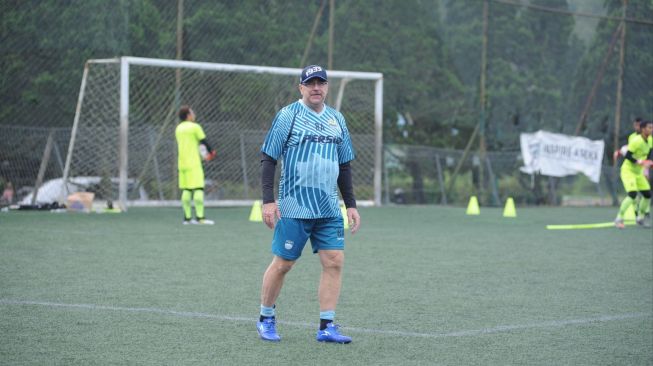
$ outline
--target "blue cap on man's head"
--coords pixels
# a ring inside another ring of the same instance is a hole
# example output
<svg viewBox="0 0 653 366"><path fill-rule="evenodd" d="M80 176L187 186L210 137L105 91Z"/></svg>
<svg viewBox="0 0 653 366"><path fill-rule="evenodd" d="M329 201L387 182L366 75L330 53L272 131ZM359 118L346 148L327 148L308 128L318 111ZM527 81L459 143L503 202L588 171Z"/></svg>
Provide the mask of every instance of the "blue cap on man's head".
<svg viewBox="0 0 653 366"><path fill-rule="evenodd" d="M311 65L306 67L302 71L300 78L300 83L305 83L311 79L315 78L319 78L327 82L327 74L325 69L320 66L316 65Z"/></svg>

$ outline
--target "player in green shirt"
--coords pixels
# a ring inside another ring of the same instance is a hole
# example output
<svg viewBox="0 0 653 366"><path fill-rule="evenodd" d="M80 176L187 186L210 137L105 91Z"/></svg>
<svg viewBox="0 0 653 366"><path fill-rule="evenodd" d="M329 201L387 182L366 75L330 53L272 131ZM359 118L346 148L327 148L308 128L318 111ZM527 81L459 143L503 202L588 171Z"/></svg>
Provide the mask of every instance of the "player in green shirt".
<svg viewBox="0 0 653 366"><path fill-rule="evenodd" d="M626 154L628 150L628 143L632 141L635 137L639 136L640 132L640 125L642 121L642 118L636 117L633 122L633 132L629 135L627 139L627 143L613 153L613 164L616 165L619 159L619 158L623 158ZM635 214L637 214L639 204L639 200L636 199L634 203L635 207Z"/></svg>
<svg viewBox="0 0 653 366"><path fill-rule="evenodd" d="M639 135L640 131L640 125L642 121L641 117L637 117L633 122L633 129L634 131L628 136L627 143L628 143L635 137ZM617 159L624 156L627 152L628 144L627 144L625 145L624 145L613 153L613 161L616 165Z"/></svg>
<svg viewBox="0 0 653 366"><path fill-rule="evenodd" d="M644 169L646 169L652 165L653 145L653 121L642 121L640 124L640 133L632 138L629 138L628 148L621 169L621 178L627 195L622 202L617 216L615 220L615 226L619 228L624 228L624 222L623 218L625 213L635 201L638 191L642 196L636 220L638 224L646 226L650 225L650 213L651 189L647 178L644 173Z"/></svg>
<svg viewBox="0 0 653 366"><path fill-rule="evenodd" d="M195 122L196 115L192 109L188 106L182 106L178 112L180 122L176 128L175 134L178 150L178 163L179 187L182 191L181 198L184 215L184 224L200 224L213 225L214 221L204 218L204 173L202 165L200 152L202 144L207 153L204 159L208 161L215 157L215 151L211 149L206 140L206 136L201 126ZM192 208L191 201L194 202L196 219L192 219Z"/></svg>

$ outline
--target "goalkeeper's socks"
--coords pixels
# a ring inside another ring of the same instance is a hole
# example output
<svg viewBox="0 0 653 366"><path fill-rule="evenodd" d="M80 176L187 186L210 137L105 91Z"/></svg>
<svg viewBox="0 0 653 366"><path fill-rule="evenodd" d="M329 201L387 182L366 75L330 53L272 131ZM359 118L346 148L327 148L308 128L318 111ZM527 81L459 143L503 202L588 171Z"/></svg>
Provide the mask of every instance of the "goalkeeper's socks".
<svg viewBox="0 0 653 366"><path fill-rule="evenodd" d="M650 198L644 198L640 200L640 202L638 212L639 215L644 216L650 212L650 208L651 200Z"/></svg>
<svg viewBox="0 0 653 366"><path fill-rule="evenodd" d="M189 221L192 216L191 200L192 194L190 190L189 190L184 189L181 196L182 206L184 213L184 217Z"/></svg>
<svg viewBox="0 0 653 366"><path fill-rule="evenodd" d="M195 212L197 217L200 218L204 218L204 191L200 189L198 189L193 192L193 199L195 207Z"/></svg>
<svg viewBox="0 0 653 366"><path fill-rule="evenodd" d="M320 328L318 329L322 330L326 329L328 324L333 322L335 317L335 311L321 311L320 314Z"/></svg>
<svg viewBox="0 0 653 366"><path fill-rule="evenodd" d="M622 202L620 206L619 212L617 218L623 218L625 213L628 209L633 203L633 199L629 196L626 196Z"/></svg>

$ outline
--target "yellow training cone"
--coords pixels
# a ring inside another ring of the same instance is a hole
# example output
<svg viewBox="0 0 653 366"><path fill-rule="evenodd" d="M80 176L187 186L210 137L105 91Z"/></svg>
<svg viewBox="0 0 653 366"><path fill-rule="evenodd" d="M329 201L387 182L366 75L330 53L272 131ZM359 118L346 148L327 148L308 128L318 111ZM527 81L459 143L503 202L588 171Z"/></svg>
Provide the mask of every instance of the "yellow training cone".
<svg viewBox="0 0 653 366"><path fill-rule="evenodd" d="M636 219L634 204L628 208L623 217L624 221L635 221Z"/></svg>
<svg viewBox="0 0 653 366"><path fill-rule="evenodd" d="M503 217L516 217L516 211L514 201L512 197L509 197L506 202L506 204L503 213Z"/></svg>
<svg viewBox="0 0 653 366"><path fill-rule="evenodd" d="M344 223L344 228L347 229L349 228L347 213L345 205L342 204L341 203L340 208Z"/></svg>
<svg viewBox="0 0 653 366"><path fill-rule="evenodd" d="M253 203L249 218L249 221L256 222L262 222L262 220L261 201L257 200Z"/></svg>
<svg viewBox="0 0 653 366"><path fill-rule="evenodd" d="M480 211L478 201L476 196L471 196L467 209L466 214L469 215L479 215Z"/></svg>

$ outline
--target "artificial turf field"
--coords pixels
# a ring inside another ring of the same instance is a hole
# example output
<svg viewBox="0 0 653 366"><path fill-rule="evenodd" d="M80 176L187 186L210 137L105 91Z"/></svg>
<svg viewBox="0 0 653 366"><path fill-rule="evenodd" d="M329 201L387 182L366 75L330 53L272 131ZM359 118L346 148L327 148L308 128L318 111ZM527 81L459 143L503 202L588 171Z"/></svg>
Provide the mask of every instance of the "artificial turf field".
<svg viewBox="0 0 653 366"><path fill-rule="evenodd" d="M318 315L317 292L320 264L308 248L288 276L277 305L278 328L283 340L279 343L262 342L255 331L262 274L271 259L269 244L273 232L261 223L248 222L249 208L208 208L207 217L217 220L215 226L182 226L180 208L133 209L123 214L78 214L38 212L0 212L0 364L103 365L107 364L338 365L653 365L653 230L634 227L585 230L545 230L547 224L592 223L612 220L615 208L517 208L518 218L502 218L500 209L481 208L481 216L466 216L464 208L433 206L360 208L363 226L357 235L347 234L344 281L336 318L344 334L354 337L350 345L323 344L314 341Z"/></svg>

